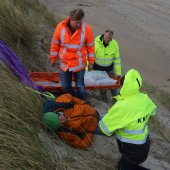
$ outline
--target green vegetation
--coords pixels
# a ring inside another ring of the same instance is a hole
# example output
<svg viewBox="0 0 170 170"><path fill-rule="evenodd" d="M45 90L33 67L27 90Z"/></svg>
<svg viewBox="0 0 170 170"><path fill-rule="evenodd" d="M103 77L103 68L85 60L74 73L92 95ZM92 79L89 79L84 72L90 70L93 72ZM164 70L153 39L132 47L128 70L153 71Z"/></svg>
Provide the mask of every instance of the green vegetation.
<svg viewBox="0 0 170 170"><path fill-rule="evenodd" d="M30 168L39 169L48 169L50 166L53 170L54 165L48 152L43 146L43 144L40 140L38 135L40 127L40 113L42 104L40 98L36 95L29 92L31 91L26 90L24 86L20 84L14 75L8 70L1 65L0 66L1 73L0 80L0 112L0 169L32 169Z"/></svg>
<svg viewBox="0 0 170 170"><path fill-rule="evenodd" d="M47 60L43 53L49 51L51 38L51 34L54 30L53 26L57 23L53 14L49 13L47 9L42 5L39 4L38 0L0 0L0 39L6 43L21 57L23 64L28 71L33 70L31 71L42 70L46 70L46 66Z"/></svg>
<svg viewBox="0 0 170 170"><path fill-rule="evenodd" d="M54 169L57 167L51 158L51 154L48 149L44 147L44 143L40 140L39 135L41 127L40 118L42 107L41 100L39 96L26 89L8 69L4 65L0 63L0 70L1 74L0 79L0 147L0 169L39 169ZM0 39L4 41L9 46L20 56L24 65L27 70L37 70L46 69L46 60L42 61L42 53L50 47L50 35L53 30L54 23L56 24L54 16L48 12L46 8L38 3L36 0L0 0ZM48 42L44 42L45 36L49 37ZM40 49L44 46L44 49Z"/></svg>

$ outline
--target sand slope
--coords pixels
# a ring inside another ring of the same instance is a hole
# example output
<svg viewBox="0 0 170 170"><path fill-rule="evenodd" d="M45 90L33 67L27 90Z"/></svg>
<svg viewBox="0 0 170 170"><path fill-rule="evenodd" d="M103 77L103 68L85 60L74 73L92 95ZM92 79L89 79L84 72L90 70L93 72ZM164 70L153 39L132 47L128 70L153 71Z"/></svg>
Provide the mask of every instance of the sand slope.
<svg viewBox="0 0 170 170"><path fill-rule="evenodd" d="M115 39L119 41L124 73L130 68L135 68L139 70L143 77L144 81L148 81L152 84L170 92L170 28L170 1L168 0L160 1L162 0L92 0L94 1L86 0L39 0L42 2L57 16L65 17L68 15L68 11L76 7L82 7L86 14L85 21L92 25L93 29L95 35L102 34L105 29L112 29L115 33ZM169 111L160 104L157 114L158 122L161 122L168 134L166 139L156 132L151 131L150 135L152 143L150 154L144 165L154 170L166 170L170 169L169 159L170 149L169 139L170 135L170 124L168 120L170 120ZM110 138L102 136L96 135L93 147L94 150L103 155L115 155L116 161L120 156L116 143L113 137ZM104 113L106 113L108 108L112 105L100 101L94 96L98 95L94 92L91 96L91 104ZM77 151L72 150L73 154L78 154ZM59 149L56 145L57 149Z"/></svg>
<svg viewBox="0 0 170 170"><path fill-rule="evenodd" d="M103 33L105 29L111 29L115 31L115 39L117 39L120 45L120 48L124 72L130 68L135 68L139 70L143 76L145 81L147 81L166 90L170 91L170 28L170 1L168 0L160 1L162 0L92 0L94 1L86 0L80 0L82 1L74 0L40 0L46 4L48 8L58 16L63 16L63 17L68 15L68 11L76 7L82 7L86 13L85 21L92 25L95 35Z"/></svg>

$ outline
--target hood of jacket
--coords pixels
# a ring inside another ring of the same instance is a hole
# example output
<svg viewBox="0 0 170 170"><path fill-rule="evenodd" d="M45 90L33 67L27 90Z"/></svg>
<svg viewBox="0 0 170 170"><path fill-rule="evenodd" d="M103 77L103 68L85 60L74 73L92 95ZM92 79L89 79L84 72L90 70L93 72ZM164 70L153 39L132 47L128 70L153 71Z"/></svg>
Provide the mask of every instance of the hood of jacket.
<svg viewBox="0 0 170 170"><path fill-rule="evenodd" d="M120 95L116 96L115 98L119 100L119 99L123 99L128 98L139 93L141 91L139 91L142 85L142 78L138 71L134 69L129 70L126 74L125 73L123 84L120 90Z"/></svg>

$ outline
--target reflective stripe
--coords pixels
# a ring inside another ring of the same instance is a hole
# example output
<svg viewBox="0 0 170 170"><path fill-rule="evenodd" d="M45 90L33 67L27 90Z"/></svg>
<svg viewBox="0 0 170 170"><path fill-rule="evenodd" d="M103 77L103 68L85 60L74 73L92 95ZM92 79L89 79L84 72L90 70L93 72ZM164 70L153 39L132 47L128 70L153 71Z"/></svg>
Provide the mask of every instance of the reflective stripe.
<svg viewBox="0 0 170 170"><path fill-rule="evenodd" d="M95 54L89 54L86 56L91 57L95 57Z"/></svg>
<svg viewBox="0 0 170 170"><path fill-rule="evenodd" d="M86 66L86 64L83 64L78 66L70 68L69 67L69 71L73 71L81 68Z"/></svg>
<svg viewBox="0 0 170 170"><path fill-rule="evenodd" d="M69 71L73 71L77 69L79 69L86 66L86 62L85 64L82 64L82 53L80 51L83 45L84 45L85 31L85 22L83 22L82 27L81 33L80 44L78 45L72 44L68 44L64 43L65 31L66 31L65 28L62 28L61 35L61 45L65 47L60 56L61 59L63 59L63 56L67 49L67 48L78 49L78 52L77 50L79 64L78 66L70 68ZM63 63L61 63L61 67L65 68L67 69L66 65Z"/></svg>
<svg viewBox="0 0 170 170"><path fill-rule="evenodd" d="M100 66L110 66L111 64L112 63L107 64L103 64L99 63L96 61L94 62Z"/></svg>
<svg viewBox="0 0 170 170"><path fill-rule="evenodd" d="M90 42L92 43L87 44L85 44L89 47L94 45L94 42Z"/></svg>
<svg viewBox="0 0 170 170"><path fill-rule="evenodd" d="M65 32L65 28L62 28L61 35L60 40L61 38L61 43L64 44L64 40Z"/></svg>
<svg viewBox="0 0 170 170"><path fill-rule="evenodd" d="M113 58L113 60L120 60L120 57L116 58Z"/></svg>
<svg viewBox="0 0 170 170"><path fill-rule="evenodd" d="M79 65L75 67L69 68L69 71L73 71L81 68L86 66L86 62L85 64L82 64L82 52L81 54L80 50L82 47L84 43L85 29L85 24L83 21L82 28L81 37L80 41L80 45L79 45L77 53L79 57L78 59L79 63Z"/></svg>
<svg viewBox="0 0 170 170"><path fill-rule="evenodd" d="M145 129L148 124L146 123L143 129L139 130L132 130L122 129L122 131L128 134L140 134L144 133Z"/></svg>
<svg viewBox="0 0 170 170"><path fill-rule="evenodd" d="M78 56L79 56L78 60L79 62L79 66L83 65L82 64L82 57L81 59L82 53L79 51L77 51Z"/></svg>
<svg viewBox="0 0 170 170"><path fill-rule="evenodd" d="M66 47L65 47L59 56L62 60L63 58L63 56L66 51Z"/></svg>
<svg viewBox="0 0 170 170"><path fill-rule="evenodd" d="M58 44L61 43L57 40L53 39L52 42L53 43Z"/></svg>
<svg viewBox="0 0 170 170"><path fill-rule="evenodd" d="M114 63L114 65L121 65L121 63Z"/></svg>
<svg viewBox="0 0 170 170"><path fill-rule="evenodd" d="M80 41L80 45L79 49L81 49L84 43L85 33L85 22L83 22L82 27L81 37Z"/></svg>
<svg viewBox="0 0 170 170"><path fill-rule="evenodd" d="M114 58L108 59L100 58L96 58L96 60L100 61L104 61L102 62L107 61L111 61L112 63L113 59Z"/></svg>
<svg viewBox="0 0 170 170"><path fill-rule="evenodd" d="M105 125L103 121L103 119L102 121L101 119L99 123L102 128L103 128L104 132L106 132L106 134L110 135L114 134L113 133L109 131L107 127Z"/></svg>
<svg viewBox="0 0 170 170"><path fill-rule="evenodd" d="M135 140L126 138L116 135L116 138L123 142L134 144L144 144L146 142L148 135L148 133L145 138L142 140Z"/></svg>
<svg viewBox="0 0 170 170"><path fill-rule="evenodd" d="M76 49L77 47L77 49L81 47L80 45L76 45L68 44L62 44L64 43L60 44L68 48Z"/></svg>
<svg viewBox="0 0 170 170"><path fill-rule="evenodd" d="M65 30L66 32L65 28L62 28L61 35L60 39L61 37L61 45L65 46L66 48L70 48L77 49L75 48L81 49L84 43L85 31L85 25L84 21L82 25L82 29L80 43L79 45L72 44L68 44L64 43Z"/></svg>
<svg viewBox="0 0 170 170"><path fill-rule="evenodd" d="M50 55L57 56L58 54L58 52L50 52Z"/></svg>

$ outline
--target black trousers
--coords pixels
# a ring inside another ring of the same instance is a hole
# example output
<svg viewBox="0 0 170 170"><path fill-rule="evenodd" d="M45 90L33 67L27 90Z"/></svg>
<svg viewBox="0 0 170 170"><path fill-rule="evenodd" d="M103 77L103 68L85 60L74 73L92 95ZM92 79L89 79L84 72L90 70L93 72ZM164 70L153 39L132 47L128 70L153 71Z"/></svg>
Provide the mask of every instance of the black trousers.
<svg viewBox="0 0 170 170"><path fill-rule="evenodd" d="M120 160L118 164L119 169L124 170L136 170L140 168L142 168L137 165L143 162L147 159L150 147L150 144L149 135L145 143L140 145L134 144L133 144L122 142L119 140L117 140L118 145L119 149L119 150L122 154L122 158Z"/></svg>
<svg viewBox="0 0 170 170"><path fill-rule="evenodd" d="M119 162L118 165L118 170L150 170L146 168L138 165L134 164L128 162L122 157Z"/></svg>

